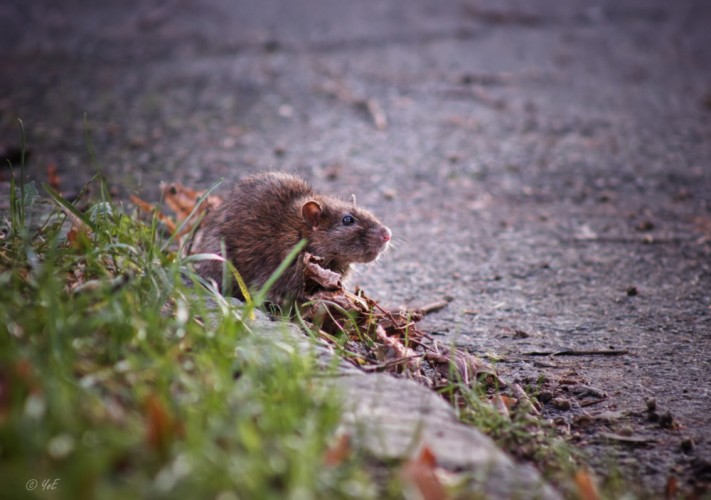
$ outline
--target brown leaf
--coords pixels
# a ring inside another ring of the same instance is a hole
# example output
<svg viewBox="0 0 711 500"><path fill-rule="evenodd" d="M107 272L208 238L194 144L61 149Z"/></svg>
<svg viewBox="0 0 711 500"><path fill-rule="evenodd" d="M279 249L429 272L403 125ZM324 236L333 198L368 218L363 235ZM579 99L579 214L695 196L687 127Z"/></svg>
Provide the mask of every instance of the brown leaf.
<svg viewBox="0 0 711 500"><path fill-rule="evenodd" d="M161 183L160 188L165 202L171 210L175 211L177 223L179 223L186 219L195 208L200 197L204 195L206 191L198 191L178 183ZM211 194L203 203L199 209L198 213L218 208L223 202L222 198Z"/></svg>
<svg viewBox="0 0 711 500"><path fill-rule="evenodd" d="M419 459L420 462L428 466L433 469L436 467L436 458L433 452L428 446L424 446L421 451Z"/></svg>
<svg viewBox="0 0 711 500"><path fill-rule="evenodd" d="M0 425L6 422L12 409L12 405L22 401L18 398L19 394L23 397L29 394L39 395L42 394L42 389L39 379L35 377L34 369L31 362L25 359L22 359L9 366L0 365Z"/></svg>
<svg viewBox="0 0 711 500"><path fill-rule="evenodd" d="M511 398L501 395L495 394L491 400L491 402L495 409L503 416L507 419L511 418L509 410L512 404Z"/></svg>
<svg viewBox="0 0 711 500"><path fill-rule="evenodd" d="M415 490L423 500L442 500L448 498L446 491L436 474L436 457L428 446L424 445L418 458L409 460L403 467L401 471L401 475L405 484Z"/></svg>
<svg viewBox="0 0 711 500"><path fill-rule="evenodd" d="M91 241L85 229L85 225L79 226L73 225L67 234L67 243L70 248L77 249L87 248L91 245Z"/></svg>
<svg viewBox="0 0 711 500"><path fill-rule="evenodd" d="M302 262L307 276L306 292L310 300L302 307L301 314L306 321L310 321L324 341L334 344L338 341L333 337L345 334L347 338L347 350L356 364L366 371L386 371L402 373L428 387L447 385L452 377L452 368L456 373L454 381L472 384L483 377L488 386L506 387L505 383L499 378L493 366L471 354L455 349L442 348L424 332L418 329L417 322L424 316L416 311L397 310L390 311L365 295L361 289L352 294L341 288L340 275L322 267L320 258L306 254ZM445 304L433 303L428 308L437 309ZM424 358L433 369L434 373L422 364Z"/></svg>
<svg viewBox="0 0 711 500"><path fill-rule="evenodd" d="M312 282L320 286L322 289L330 291L342 291L343 289L341 282L341 275L323 267L319 264L323 263L323 258L311 254L307 252L303 256L304 272L304 278L306 282Z"/></svg>
<svg viewBox="0 0 711 500"><path fill-rule="evenodd" d="M130 195L129 198L132 203L140 210L147 213L156 213L156 216L160 222L164 224L171 233L175 233L176 229L176 225L174 221L164 214L153 205L133 195Z"/></svg>
<svg viewBox="0 0 711 500"><path fill-rule="evenodd" d="M324 463L329 466L335 466L339 465L351 454L350 435L346 433L342 433L337 439L326 451L324 457Z"/></svg>
<svg viewBox="0 0 711 500"><path fill-rule="evenodd" d="M58 174L58 170L56 164L51 163L47 167L48 184L56 191L60 193L60 178Z"/></svg>
<svg viewBox="0 0 711 500"><path fill-rule="evenodd" d="M391 361L399 360L402 362L391 365L395 368L399 365L405 364L411 371L415 371L419 369L422 359L413 349L405 346L396 337L389 337L382 327L378 325L375 330L377 338L383 345L386 349L384 355L384 360Z"/></svg>
<svg viewBox="0 0 711 500"><path fill-rule="evenodd" d="M155 206L149 203L134 195L129 195L129 200L141 210L145 212L150 213L155 210Z"/></svg>
<svg viewBox="0 0 711 500"><path fill-rule="evenodd" d="M170 445L176 436L178 427L173 416L169 412L161 400L156 395L152 394L146 399L145 406L146 432L146 440L150 448L162 455L167 453Z"/></svg>
<svg viewBox="0 0 711 500"><path fill-rule="evenodd" d="M674 476L669 476L666 486L665 491L665 499L671 500L678 497L678 479Z"/></svg>
<svg viewBox="0 0 711 500"><path fill-rule="evenodd" d="M575 483L581 500L599 500L600 496L594 481L589 472L581 469L575 474Z"/></svg>

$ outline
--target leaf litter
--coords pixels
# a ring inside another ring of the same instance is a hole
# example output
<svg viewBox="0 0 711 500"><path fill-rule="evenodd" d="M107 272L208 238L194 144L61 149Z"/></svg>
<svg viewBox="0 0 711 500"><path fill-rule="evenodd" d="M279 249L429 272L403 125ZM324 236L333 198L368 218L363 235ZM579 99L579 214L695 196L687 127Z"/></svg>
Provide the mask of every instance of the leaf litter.
<svg viewBox="0 0 711 500"><path fill-rule="evenodd" d="M513 444L522 448L515 455L524 458L535 453L527 448L539 446L532 442L540 439L540 428L547 419L542 414L542 406L537 397L532 397L518 384L505 382L491 363L455 346L441 343L419 327L419 323L427 314L447 308L449 301L445 299L433 301L417 309L388 309L370 297L361 288L351 292L344 288L341 275L323 267L323 258L306 252L302 256L304 267L304 284L307 301L300 305L296 313L324 343L341 354L349 362L366 372L385 372L397 377L408 378L438 392L456 407L463 408L470 404L473 391L483 395L480 402L503 420L527 427L534 435L528 444ZM157 206L135 197L131 198L140 211L153 214L171 235L189 248L200 236L199 222L205 213L218 207L223 200L218 196L204 196L208 191L198 191L179 184L161 184L165 204L175 213L174 217L166 215ZM439 498L440 486L431 473L443 474L445 470L435 466L434 454L428 450L424 455L403 464L403 477L427 498ZM338 464L350 454L350 436L344 435L336 439L324 458L325 464ZM590 486L583 481L576 486L588 497L595 498ZM193 211L199 216L188 220ZM562 355L556 352L547 355Z"/></svg>
<svg viewBox="0 0 711 500"><path fill-rule="evenodd" d="M340 275L325 268L319 256L306 253L301 256L305 268L304 285L308 300L300 306L297 314L317 336L345 359L365 372L385 372L397 377L408 378L436 391L462 412L462 419L478 426L482 425L473 415L485 410L484 415L492 413L516 428L528 429L532 437L524 440L504 438L501 445L516 457L534 461L535 450L541 445L541 431L547 420L541 412L542 408L537 395L531 396L520 385L503 381L493 364L453 345L441 343L433 338L436 332L428 333L420 329L419 322L428 314L448 307L449 299L436 300L416 309L388 309L367 295L364 290L346 291ZM131 200L140 213L147 214L161 225L173 249L177 243L185 253L200 235L200 222L205 214L222 204L222 198L177 183L161 185L163 204L153 204L132 195ZM183 431L173 423L171 413L162 403L149 397L145 402L147 443L159 453ZM415 458L402 464L402 479L428 498L440 498L441 485L437 481L447 472L439 466L430 450L431 459ZM92 224L84 214L53 196L54 201L64 211L71 223L69 245L83 247L82 241L92 237ZM350 436L344 435L336 438L324 457L324 464L339 464L351 454ZM92 286L93 282L81 270L72 279L72 290L76 293ZM58 196L58 181L47 191ZM526 354L555 356L569 353L526 353ZM473 393L478 393L478 403L472 401ZM488 433L486 415L483 430Z"/></svg>
<svg viewBox="0 0 711 500"><path fill-rule="evenodd" d="M321 340L343 353L348 361L366 372L385 372L400 377L406 377L451 397L451 390L471 389L480 384L491 391L491 406L507 416L511 408L517 408L527 414L538 415L538 411L523 389L516 385L507 384L499 375L492 364L462 349L441 343L419 328L418 324L425 315L447 307L448 300L436 300L414 310L401 309L389 310L370 297L361 288L351 293L344 288L339 274L325 268L321 257L307 252L303 255L305 291L308 300L299 307L298 315L318 333ZM198 191L178 183L160 185L164 203L176 215L172 217L162 212L160 208L133 195L131 200L141 212L154 214L172 236L182 237L197 229L192 244L200 235L199 227L200 216L185 222L194 210L200 215L217 208L223 201L221 197L214 195L206 196L204 204L198 205L207 191ZM509 395L501 394L508 388Z"/></svg>
<svg viewBox="0 0 711 500"><path fill-rule="evenodd" d="M438 391L456 405L462 405L461 391L474 386L489 388L482 402L506 420L514 422L523 420L537 428L535 422L546 420L541 414L542 393L531 398L519 384L507 384L498 375L493 365L465 351L439 343L418 327L418 322L427 314L448 307L448 299L438 300L414 310L388 310L359 290L352 293L345 290L341 282L341 276L321 266L322 261L318 256L307 254L303 256L306 270L305 280L310 299L300 310L303 319L311 323L321 339L344 354L346 359L366 372L381 371L400 377L407 377ZM174 216L166 215L160 207L132 195L131 200L140 212L151 214L163 226L170 238L169 243L190 241L186 236L200 237L199 223L205 213L218 207L223 202L219 196L210 195L211 190L199 191L180 184L161 184L163 200ZM49 166L46 191L72 224L67 238L69 246L83 247L90 243L94 227L89 218L73 204L63 199L60 193L60 179L55 168ZM149 397L144 401L147 420L146 441L158 452L183 431L162 403ZM528 356L554 356L628 355L625 350L581 351L570 349L561 351L521 353ZM342 435L324 457L324 463L338 464L350 454L349 435ZM596 434L603 440L639 446L656 442L647 438L612 432ZM91 288L96 280L88 280L82 269L77 269L69 281L74 293ZM576 478L579 494L595 499L596 492L589 487L587 473ZM671 428L678 427L671 414L658 417L660 427ZM608 398L604 392L587 390L586 395L595 397L591 405ZM577 380L571 385L588 389ZM441 476L445 471L437 466L435 472ZM6 382L0 372L0 387ZM654 412L650 411L649 422L653 421ZM565 380L561 379L558 386L566 386ZM0 400L0 418L4 404ZM125 280L125 275L115 280ZM430 476L425 470L422 476ZM405 461L403 469L410 463Z"/></svg>
<svg viewBox="0 0 711 500"><path fill-rule="evenodd" d="M351 293L344 288L340 275L322 266L323 258L306 252L303 256L305 289L308 300L299 309L298 313L318 334L320 339L343 353L348 361L367 372L384 372L411 379L452 398L452 392L473 389L479 384L491 391L489 403L500 412L507 415L513 407L529 415L538 415L539 411L523 389L518 386L508 384L501 378L492 364L462 349L441 343L419 328L418 324L426 314L447 308L448 300L436 300L416 310L389 310L370 297L361 288ZM196 230L192 244L200 235L199 226L200 216L186 221L194 210L200 215L217 208L224 201L218 196L206 196L206 203L198 204L207 191L198 191L178 183L165 184L160 185L164 202L175 215L171 217L162 212L160 208L135 196L130 199L142 212L154 214L172 236L182 237ZM509 395L500 394L508 388Z"/></svg>

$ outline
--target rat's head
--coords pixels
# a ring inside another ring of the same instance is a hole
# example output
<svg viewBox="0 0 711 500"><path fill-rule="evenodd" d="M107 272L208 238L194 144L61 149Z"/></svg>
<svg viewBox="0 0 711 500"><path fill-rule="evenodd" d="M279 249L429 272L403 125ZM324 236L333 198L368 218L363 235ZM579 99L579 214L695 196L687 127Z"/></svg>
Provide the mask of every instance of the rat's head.
<svg viewBox="0 0 711 500"><path fill-rule="evenodd" d="M373 261L387 248L391 238L391 230L385 226L371 213L364 209L337 199L326 197L314 197L303 202L300 209L303 220L306 225L310 251L316 255L324 258L327 264L332 263L337 267L346 267L352 263L365 263Z"/></svg>

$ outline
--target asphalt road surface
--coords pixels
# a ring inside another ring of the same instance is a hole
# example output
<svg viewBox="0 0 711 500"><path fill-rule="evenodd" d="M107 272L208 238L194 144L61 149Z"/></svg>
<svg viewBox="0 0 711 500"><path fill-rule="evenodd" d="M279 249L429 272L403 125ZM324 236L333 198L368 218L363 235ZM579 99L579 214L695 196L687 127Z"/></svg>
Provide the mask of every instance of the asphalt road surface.
<svg viewBox="0 0 711 500"><path fill-rule="evenodd" d="M353 194L392 227L397 247L375 265L364 267L354 281L384 303L417 305L448 297L450 306L426 319L422 327L477 353L497 356L502 372L525 383L540 384L558 404L545 409L575 444L590 452L600 475L611 458L649 491L661 496L670 477L677 478L685 491L703 491L711 481L711 26L711 4L703 1L348 1L63 1L3 1L0 12L0 148L18 146L17 118L24 120L31 156L28 171L35 180L46 180L49 165L56 166L63 191L70 197L99 169L105 174L120 200L132 193L156 200L162 179L204 189L223 177L222 191L246 173L279 168L303 175L321 190L344 197ZM529 352L589 351L585 356L532 356ZM602 434L638 438L634 446ZM8 183L9 169L0 165L0 183Z"/></svg>

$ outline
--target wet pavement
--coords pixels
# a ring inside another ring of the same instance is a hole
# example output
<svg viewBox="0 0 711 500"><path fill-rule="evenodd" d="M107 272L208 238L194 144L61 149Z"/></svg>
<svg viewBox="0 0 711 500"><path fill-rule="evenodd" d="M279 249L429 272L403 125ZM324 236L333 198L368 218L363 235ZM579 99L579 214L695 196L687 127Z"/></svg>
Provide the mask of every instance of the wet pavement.
<svg viewBox="0 0 711 500"><path fill-rule="evenodd" d="M677 477L686 490L708 487L711 475L711 219L711 7L704 1L408 1L252 1L76 2L4 2L0 9L0 146L18 145L17 116L24 121L32 156L27 170L36 180L45 180L48 165L56 165L64 192L71 196L100 168L121 200L133 193L156 200L161 179L205 188L224 177L222 193L230 182L253 172L278 168L302 174L321 190L346 197L352 193L393 229L396 248L374 265L364 267L352 281L388 305L421 304L448 296L449 307L427 318L422 327L477 353L496 355L508 376L533 384L543 376L558 395L571 379L607 394L600 402L586 406L571 394L572 410L554 414L563 427L570 424L574 442L592 453L601 475L610 457L660 496L669 477ZM525 355L530 352L605 351L611 348L628 354L544 357ZM655 398L659 414L671 412L673 425L665 427L649 416L645 400ZM601 431L646 439L640 447L599 438ZM7 183L8 169L0 166L0 183Z"/></svg>

